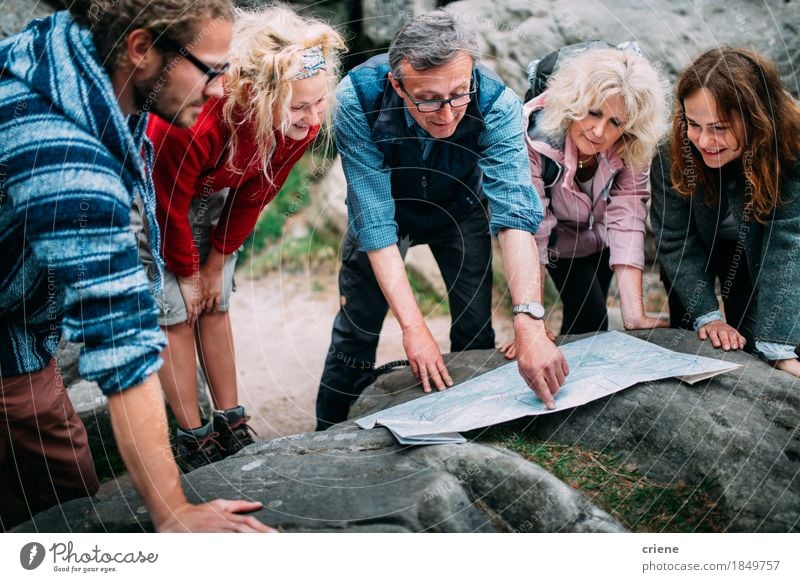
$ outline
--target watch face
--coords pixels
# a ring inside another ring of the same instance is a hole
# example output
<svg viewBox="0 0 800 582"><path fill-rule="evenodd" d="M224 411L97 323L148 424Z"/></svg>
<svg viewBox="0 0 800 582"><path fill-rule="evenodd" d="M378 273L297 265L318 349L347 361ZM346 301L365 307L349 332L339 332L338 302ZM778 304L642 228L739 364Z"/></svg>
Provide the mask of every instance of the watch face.
<svg viewBox="0 0 800 582"><path fill-rule="evenodd" d="M527 314L536 319L543 319L545 315L545 311L544 307L540 304L536 303L529 303L525 304L521 304L514 307L513 312L514 314L523 313Z"/></svg>
<svg viewBox="0 0 800 582"><path fill-rule="evenodd" d="M536 318L540 319L544 317L545 313L544 307L540 304L528 304L528 312Z"/></svg>

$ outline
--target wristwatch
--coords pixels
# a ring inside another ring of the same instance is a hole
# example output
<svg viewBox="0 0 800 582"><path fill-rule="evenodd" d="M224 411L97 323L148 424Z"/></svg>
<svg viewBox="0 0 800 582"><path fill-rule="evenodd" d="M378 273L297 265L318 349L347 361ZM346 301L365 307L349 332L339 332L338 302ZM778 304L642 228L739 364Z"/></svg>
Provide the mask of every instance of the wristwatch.
<svg viewBox="0 0 800 582"><path fill-rule="evenodd" d="M545 316L545 309L543 305L535 302L525 303L514 305L512 309L512 316L523 313L536 320L542 320Z"/></svg>

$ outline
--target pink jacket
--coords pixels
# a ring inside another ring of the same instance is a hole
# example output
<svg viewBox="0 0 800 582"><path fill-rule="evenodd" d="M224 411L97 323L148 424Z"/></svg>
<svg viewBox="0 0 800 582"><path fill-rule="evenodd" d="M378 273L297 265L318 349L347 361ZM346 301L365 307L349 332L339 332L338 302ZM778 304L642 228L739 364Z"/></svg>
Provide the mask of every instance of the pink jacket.
<svg viewBox="0 0 800 582"><path fill-rule="evenodd" d="M646 202L649 196L649 169L636 171L628 167L612 150L598 156L599 164L593 184L593 193L591 198L580 189L575 178L577 166L577 150L569 136L561 147L535 129L525 128L533 184L541 199L544 213L544 218L535 236L542 266L548 263L548 240L554 228L557 238L554 251L562 258L590 256L608 246L610 250L610 266L625 265L644 269L644 245ZM542 175L542 154L556 162L562 170L552 187L545 191ZM524 115L527 127L532 112L541 109L546 102L547 92L525 104Z"/></svg>

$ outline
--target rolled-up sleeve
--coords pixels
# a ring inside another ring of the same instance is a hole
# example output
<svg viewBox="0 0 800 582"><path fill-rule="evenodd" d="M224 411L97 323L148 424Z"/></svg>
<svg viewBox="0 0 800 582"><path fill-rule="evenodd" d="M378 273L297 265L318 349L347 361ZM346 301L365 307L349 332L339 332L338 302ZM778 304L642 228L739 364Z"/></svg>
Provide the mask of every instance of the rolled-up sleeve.
<svg viewBox="0 0 800 582"><path fill-rule="evenodd" d="M540 198L532 185L531 172L524 136L524 126L521 102L514 92L507 88L484 117L486 127L479 140L481 151L480 167L483 174L483 191L489 202L491 213L490 230L495 237L501 229L508 228L535 233L544 217Z"/></svg>
<svg viewBox="0 0 800 582"><path fill-rule="evenodd" d="M795 359L797 356L794 346L775 342L770 342L756 341L756 348L765 359L772 361Z"/></svg>
<svg viewBox="0 0 800 582"><path fill-rule="evenodd" d="M372 141L370 128L349 76L344 78L337 89L337 105L335 113L335 128L337 148L340 154L347 185L347 200L349 225L359 242L360 250L367 252L391 246L398 241L395 207L391 192L391 169L386 167L383 154Z"/></svg>

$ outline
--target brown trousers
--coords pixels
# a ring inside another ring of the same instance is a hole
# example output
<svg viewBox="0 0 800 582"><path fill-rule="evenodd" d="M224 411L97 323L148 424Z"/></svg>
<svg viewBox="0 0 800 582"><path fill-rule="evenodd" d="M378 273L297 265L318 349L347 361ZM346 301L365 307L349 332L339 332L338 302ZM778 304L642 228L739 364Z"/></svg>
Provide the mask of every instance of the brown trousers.
<svg viewBox="0 0 800 582"><path fill-rule="evenodd" d="M6 530L52 506L79 497L92 496L97 492L99 485L84 426L71 404L55 361L51 360L46 368L34 373L11 377L0 377L0 529Z"/></svg>

